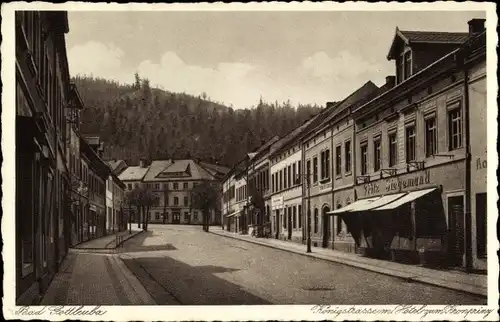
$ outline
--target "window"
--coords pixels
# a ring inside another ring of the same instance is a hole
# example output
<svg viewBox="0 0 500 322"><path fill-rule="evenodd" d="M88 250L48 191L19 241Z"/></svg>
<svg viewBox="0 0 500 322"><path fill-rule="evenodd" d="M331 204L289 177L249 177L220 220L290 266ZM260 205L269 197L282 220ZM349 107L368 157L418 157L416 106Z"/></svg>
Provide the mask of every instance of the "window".
<svg viewBox="0 0 500 322"><path fill-rule="evenodd" d="M292 186L296 185L297 183L297 175L296 170L296 166L295 162L292 166Z"/></svg>
<svg viewBox="0 0 500 322"><path fill-rule="evenodd" d="M319 221L318 209L316 207L314 210L314 233L318 233L318 229L319 225L318 221Z"/></svg>
<svg viewBox="0 0 500 322"><path fill-rule="evenodd" d="M321 152L321 179L327 179L330 177L329 160L330 156L330 152L327 148L327 150Z"/></svg>
<svg viewBox="0 0 500 322"><path fill-rule="evenodd" d="M184 218L186 223L189 223L190 221L190 216L189 212L184 212Z"/></svg>
<svg viewBox="0 0 500 322"><path fill-rule="evenodd" d="M188 189L188 184L189 183L185 182L183 184L183 189L186 190Z"/></svg>
<svg viewBox="0 0 500 322"><path fill-rule="evenodd" d="M336 146L336 176L340 176L342 172L341 165L341 146L339 145L340 146Z"/></svg>
<svg viewBox="0 0 500 322"><path fill-rule="evenodd" d="M396 75L398 84L402 82L404 80L403 76L404 62L401 56L396 59Z"/></svg>
<svg viewBox="0 0 500 322"><path fill-rule="evenodd" d="M449 114L449 149L452 150L462 147L462 132L461 111L460 107L450 111Z"/></svg>
<svg viewBox="0 0 500 322"><path fill-rule="evenodd" d="M164 183L163 188L165 189L163 190L168 190L168 183Z"/></svg>
<svg viewBox="0 0 500 322"><path fill-rule="evenodd" d="M271 179L271 185L272 183L271 190L273 192L275 192L275 181L274 174L272 174Z"/></svg>
<svg viewBox="0 0 500 322"><path fill-rule="evenodd" d="M379 171L381 167L381 142L380 138L376 139L375 139L373 144L374 150L374 171Z"/></svg>
<svg viewBox="0 0 500 322"><path fill-rule="evenodd" d="M476 237L477 251L478 257L486 257L487 251L486 252L487 238L487 193L481 193L476 195L476 223L477 233Z"/></svg>
<svg viewBox="0 0 500 322"><path fill-rule="evenodd" d="M302 209L301 205L298 205L298 228L301 229L302 227Z"/></svg>
<svg viewBox="0 0 500 322"><path fill-rule="evenodd" d="M345 143L345 172L347 173L351 172L351 143L352 142L348 141L346 142Z"/></svg>
<svg viewBox="0 0 500 322"><path fill-rule="evenodd" d="M155 218L156 220L160 220L160 213L159 212L155 212Z"/></svg>
<svg viewBox="0 0 500 322"><path fill-rule="evenodd" d="M297 168L298 176L298 184L300 184L302 182L301 171L302 173L301 168L301 161L298 161L298 168L297 166L298 170Z"/></svg>
<svg viewBox="0 0 500 322"><path fill-rule="evenodd" d="M309 186L311 179L311 177L310 179L311 173L311 160L307 160L306 165L306 181Z"/></svg>
<svg viewBox="0 0 500 322"><path fill-rule="evenodd" d="M155 190L160 190L160 184L156 183L158 184L155 184Z"/></svg>
<svg viewBox="0 0 500 322"><path fill-rule="evenodd" d="M132 190L132 184L129 183L128 186L128 190Z"/></svg>
<svg viewBox="0 0 500 322"><path fill-rule="evenodd" d="M293 185L292 178L292 174L291 172L292 168L290 164L288 167L288 187L292 187Z"/></svg>
<svg viewBox="0 0 500 322"><path fill-rule="evenodd" d="M283 170L280 170L279 173L279 190L281 191L283 188Z"/></svg>
<svg viewBox="0 0 500 322"><path fill-rule="evenodd" d="M179 188L178 187L178 183L176 182L173 183L173 188L174 190L178 190Z"/></svg>
<svg viewBox="0 0 500 322"><path fill-rule="evenodd" d="M313 183L317 183L318 179L318 159L319 158L315 157L313 159Z"/></svg>
<svg viewBox="0 0 500 322"><path fill-rule="evenodd" d="M406 160L407 162L414 161L416 158L416 145L415 138L416 140L415 126L414 125L406 127Z"/></svg>
<svg viewBox="0 0 500 322"><path fill-rule="evenodd" d="M395 131L394 133L390 133L388 136L389 146L389 167L392 167L396 165L397 161L397 135Z"/></svg>
<svg viewBox="0 0 500 322"><path fill-rule="evenodd" d="M184 206L188 206L188 198L186 195L184 198Z"/></svg>
<svg viewBox="0 0 500 322"><path fill-rule="evenodd" d="M407 51L404 55L404 79L408 79L411 76L412 72L412 60L411 51Z"/></svg>
<svg viewBox="0 0 500 322"><path fill-rule="evenodd" d="M197 221L198 219L198 212L196 211L194 211L193 216L193 220Z"/></svg>
<svg viewBox="0 0 500 322"><path fill-rule="evenodd" d="M437 134L436 121L435 117L430 117L425 120L425 126L426 132L425 137L425 141L426 157L434 156L437 152Z"/></svg>
<svg viewBox="0 0 500 322"><path fill-rule="evenodd" d="M174 205L177 205L175 206L179 205L179 198L178 197L174 197Z"/></svg>
<svg viewBox="0 0 500 322"><path fill-rule="evenodd" d="M287 169L285 166L284 171L284 175L283 173L284 179L284 189L287 189L288 185L287 184Z"/></svg>
<svg viewBox="0 0 500 322"><path fill-rule="evenodd" d="M288 216L287 212L288 208L284 208L284 215L283 226L286 230L287 228L288 220Z"/></svg>
<svg viewBox="0 0 500 322"><path fill-rule="evenodd" d="M361 175L363 175L367 174L368 162L368 154L367 149L368 151L368 146L366 142L361 145Z"/></svg>

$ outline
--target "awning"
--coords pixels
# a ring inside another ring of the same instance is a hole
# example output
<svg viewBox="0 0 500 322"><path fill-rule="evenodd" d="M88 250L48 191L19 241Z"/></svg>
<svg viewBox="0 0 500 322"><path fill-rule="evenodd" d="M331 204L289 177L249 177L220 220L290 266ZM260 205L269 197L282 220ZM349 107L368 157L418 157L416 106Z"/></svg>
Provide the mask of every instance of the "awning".
<svg viewBox="0 0 500 322"><path fill-rule="evenodd" d="M397 194L386 195L379 198L372 202L368 202L361 205L354 210L349 210L352 211L359 211L357 212L365 211L374 210L372 209L379 210L375 208L387 205L388 204L396 201L400 198L406 195L406 193L395 193Z"/></svg>
<svg viewBox="0 0 500 322"><path fill-rule="evenodd" d="M328 212L325 214L332 215L346 212L359 211L356 209L364 207L381 198L382 197L374 197L376 198L371 198L359 200L345 207L337 209L333 211Z"/></svg>
<svg viewBox="0 0 500 322"><path fill-rule="evenodd" d="M235 216L239 216L241 214L242 210L238 210L240 211L236 211L231 213L226 216L226 218L229 218Z"/></svg>
<svg viewBox="0 0 500 322"><path fill-rule="evenodd" d="M400 198L392 202L391 202L373 210L391 210L399 207L403 205L419 198L437 189L438 188L430 188L432 189L428 189L411 192Z"/></svg>

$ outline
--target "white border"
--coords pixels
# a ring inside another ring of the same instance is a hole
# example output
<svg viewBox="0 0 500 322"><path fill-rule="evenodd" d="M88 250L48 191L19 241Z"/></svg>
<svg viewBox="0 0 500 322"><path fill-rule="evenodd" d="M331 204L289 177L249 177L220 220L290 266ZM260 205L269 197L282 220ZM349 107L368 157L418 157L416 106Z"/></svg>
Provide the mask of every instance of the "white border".
<svg viewBox="0 0 500 322"><path fill-rule="evenodd" d="M15 183L14 179L15 95L15 68L14 9L32 10L115 11L147 11L151 10L188 11L254 11L258 10L275 11L327 11L387 11L391 10L408 11L420 10L425 11L475 11L487 11L486 26L489 31L487 35L487 64L489 68L487 80L488 128L488 207L488 254L488 284L488 307L494 310L485 320L498 320L498 290L497 286L499 267L496 252L499 246L496 236L495 225L498 214L496 204L498 197L496 190L497 183L495 171L498 167L498 158L496 152L497 122L496 94L498 91L496 74L497 58L495 49L498 39L495 31L498 22L495 10L495 4L466 2L403 3L391 2L382 3L350 2L341 4L329 2L315 3L281 3L277 2L244 4L238 3L225 4L221 3L171 4L140 4L136 3L124 4L100 4L68 2L61 4L15 2L1 5L3 41L1 45L3 94L2 99L2 152L3 156L2 173L3 208L2 231L4 246L2 253L4 263L4 302L3 311L5 318L63 320L68 319L125 321L130 320L143 320L145 316L149 320L275 320L395 320L482 320L482 315L451 314L452 307L442 309L440 313L424 315L422 311L435 308L435 306L420 308L420 313L404 314L400 311L389 314L353 314L348 311L343 315L327 314L315 314L308 305L240 306L193 306L189 307L169 306L115 306L101 307L108 312L103 316L60 316L50 315L47 307L45 314L32 317L15 315L15 271L13 263L15 259L14 226L14 207ZM337 306L331 305L330 310L341 308L347 310L391 309L396 306ZM454 309L467 309L461 306ZM413 306L417 311L420 306Z"/></svg>

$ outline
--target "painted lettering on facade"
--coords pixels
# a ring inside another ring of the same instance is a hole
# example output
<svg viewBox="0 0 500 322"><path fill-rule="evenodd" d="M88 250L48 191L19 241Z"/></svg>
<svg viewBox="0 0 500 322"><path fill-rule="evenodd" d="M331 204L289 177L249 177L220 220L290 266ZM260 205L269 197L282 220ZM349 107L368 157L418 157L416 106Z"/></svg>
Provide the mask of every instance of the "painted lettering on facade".
<svg viewBox="0 0 500 322"><path fill-rule="evenodd" d="M393 193L405 190L410 190L416 188L420 186L428 185L431 183L430 170L425 170L427 171L417 173L412 176L407 176L400 178L389 178L381 182L374 182L363 185L364 194L367 196L379 194L384 193Z"/></svg>
<svg viewBox="0 0 500 322"><path fill-rule="evenodd" d="M486 169L487 167L487 160L482 158L477 158L476 161L476 169L479 170Z"/></svg>

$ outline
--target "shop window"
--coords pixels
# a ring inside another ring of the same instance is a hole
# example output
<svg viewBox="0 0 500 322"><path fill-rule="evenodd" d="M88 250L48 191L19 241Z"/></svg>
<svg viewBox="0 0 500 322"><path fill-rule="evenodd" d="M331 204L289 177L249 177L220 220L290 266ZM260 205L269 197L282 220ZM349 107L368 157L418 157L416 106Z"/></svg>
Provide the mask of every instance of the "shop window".
<svg viewBox="0 0 500 322"><path fill-rule="evenodd" d="M406 161L408 162L417 160L416 159L416 138L415 127L416 126L412 125L411 126L407 126L405 130L406 132Z"/></svg>
<svg viewBox="0 0 500 322"><path fill-rule="evenodd" d="M346 141L345 144L345 171L346 173L350 173L351 171L351 143L350 141Z"/></svg>
<svg viewBox="0 0 500 322"><path fill-rule="evenodd" d="M376 139L375 139L373 143L374 153L374 171L379 171L381 167L381 142L380 138Z"/></svg>
<svg viewBox="0 0 500 322"><path fill-rule="evenodd" d="M477 256L481 258L486 257L487 251L487 193L476 194L476 223L477 233L476 237L477 251Z"/></svg>
<svg viewBox="0 0 500 322"><path fill-rule="evenodd" d="M425 120L425 130L426 128L425 141L426 157L434 156L437 152L437 135L436 118L434 117L430 117Z"/></svg>
<svg viewBox="0 0 500 322"><path fill-rule="evenodd" d="M396 165L397 161L397 133L395 132L388 134L389 148L389 167L392 167Z"/></svg>
<svg viewBox="0 0 500 322"><path fill-rule="evenodd" d="M189 212L185 212L184 215L185 222L188 223L190 222L190 216Z"/></svg>
<svg viewBox="0 0 500 322"><path fill-rule="evenodd" d="M449 150L457 149L462 147L462 126L461 111L461 107L454 109L450 111L448 116L449 128Z"/></svg>
<svg viewBox="0 0 500 322"><path fill-rule="evenodd" d="M367 174L368 164L368 146L366 142L361 145L361 175L363 175Z"/></svg>

